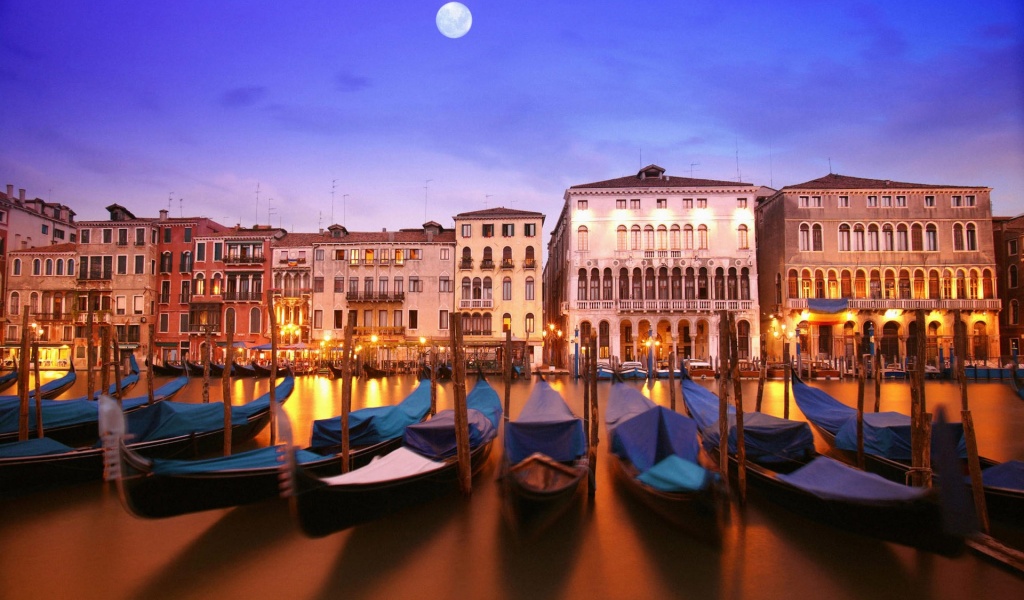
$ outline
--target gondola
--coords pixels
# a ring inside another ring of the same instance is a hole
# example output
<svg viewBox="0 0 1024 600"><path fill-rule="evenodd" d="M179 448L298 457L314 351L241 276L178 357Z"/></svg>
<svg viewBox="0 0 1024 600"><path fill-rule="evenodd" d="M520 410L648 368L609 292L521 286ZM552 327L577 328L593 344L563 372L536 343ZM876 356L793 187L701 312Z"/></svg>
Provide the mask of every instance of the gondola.
<svg viewBox="0 0 1024 600"><path fill-rule="evenodd" d="M50 381L40 386L40 396L44 399L52 399L57 397L72 387L76 381L77 374L72 363L67 373L59 378ZM0 403L7 402L20 399L18 394L0 396ZM36 390L34 389L29 391L29 398L32 399L36 397Z"/></svg>
<svg viewBox="0 0 1024 600"><path fill-rule="evenodd" d="M231 375L235 377L253 378L257 377L257 372L252 364L241 364L233 361Z"/></svg>
<svg viewBox="0 0 1024 600"><path fill-rule="evenodd" d="M905 482L911 467L910 416L895 412L864 413L863 429L865 468L895 482ZM856 423L857 410L842 403L822 390L808 385L795 378L793 384L794 398L800 409L826 442L837 450L846 462L855 462L857 449ZM1003 463L979 456L986 504L990 515L1000 520L1024 525L1024 461L1010 461ZM961 473L966 473L966 444L961 423L949 423L956 444L956 451L961 460Z"/></svg>
<svg viewBox="0 0 1024 600"><path fill-rule="evenodd" d="M538 529L553 521L570 506L585 481L591 476L588 457L588 445L583 421L571 411L560 394L542 379L535 386L516 420L506 423L504 435L504 454L499 478L505 497L505 505L512 523L528 530Z"/></svg>
<svg viewBox="0 0 1024 600"><path fill-rule="evenodd" d="M63 412L44 414L44 422L46 437L0 444L0 493L50 485L98 479L102 471L102 456L95 445L99 439L99 407L96 401L82 399L77 401L51 401L59 405ZM153 391L155 404L172 399L189 381L188 375L183 375ZM124 412L136 412L147 406L149 394L121 400ZM67 439L72 443L63 443L59 439ZM44 412L49 407L44 403ZM84 441L74 442L71 438Z"/></svg>
<svg viewBox="0 0 1024 600"><path fill-rule="evenodd" d="M642 363L635 361L626 361L620 364L617 374L624 379L646 379L648 375L648 371L643 367Z"/></svg>
<svg viewBox="0 0 1024 600"><path fill-rule="evenodd" d="M386 371L373 366L366 363L362 365L364 375L368 378L374 379L379 378L385 377L387 375Z"/></svg>
<svg viewBox="0 0 1024 600"><path fill-rule="evenodd" d="M329 362L326 365L331 376L335 379L341 379L343 376L343 366Z"/></svg>
<svg viewBox="0 0 1024 600"><path fill-rule="evenodd" d="M700 450L695 422L690 418L655 404L637 389L618 381L612 384L605 413L605 421L610 441L610 460L614 476L628 492L660 516L691 535L714 545L720 544L726 500L716 474L700 465Z"/></svg>
<svg viewBox="0 0 1024 600"><path fill-rule="evenodd" d="M126 444L123 436L114 436L103 441L108 451L108 463L117 462L119 466L114 473L122 505L136 517L159 518L251 503L276 496L278 492L279 447L261 448L224 457L195 460L146 458ZM405 427L422 420L430 409L430 386L422 382L401 402L391 406L367 408L354 411L349 415L351 437L350 464L355 468L363 466L375 457L395 449L400 443ZM340 417L314 421L311 447L296 452L296 458L305 469L323 478L341 473L340 437Z"/></svg>
<svg viewBox="0 0 1024 600"><path fill-rule="evenodd" d="M185 364L169 362L162 364L150 364L147 360L147 365L150 372L153 376L166 377L177 377L187 372Z"/></svg>
<svg viewBox="0 0 1024 600"><path fill-rule="evenodd" d="M19 374L17 367L11 371L1 376L0 377L0 391L6 390L13 385L18 382Z"/></svg>
<svg viewBox="0 0 1024 600"><path fill-rule="evenodd" d="M959 531L945 531L943 510L936 490L909 487L857 469L816 453L809 424L754 412L744 415L744 440L747 479L751 486L770 500L802 515L845 530L946 555L955 555L964 549L964 536L970 528L964 523L959 524ZM685 377L682 384L684 404L701 429L704 448L717 460L721 446L718 395ZM736 419L735 408L730 405L727 451L732 472L738 471Z"/></svg>
<svg viewBox="0 0 1024 600"><path fill-rule="evenodd" d="M255 373L257 378L265 378L270 377L271 371L270 366L266 366L256 362L252 362L251 365ZM278 371L281 371L280 367Z"/></svg>
<svg viewBox="0 0 1024 600"><path fill-rule="evenodd" d="M98 418L95 403L96 397L82 397L63 400L42 400L43 423L45 435L64 444L75 446L94 443L98 438L96 423ZM19 436L19 417L20 399L16 396L0 396L0 444L17 441ZM138 365L132 358L132 372L120 380L121 396L136 385L139 379ZM29 437L35 436L36 424L36 400L30 396L29 405ZM118 383L112 383L106 393L110 395L117 395Z"/></svg>
<svg viewBox="0 0 1024 600"><path fill-rule="evenodd" d="M203 377L205 374L205 363L197 363L189 361L185 361L189 374L194 377ZM210 376L218 378L223 374L224 365L215 363L210 363Z"/></svg>
<svg viewBox="0 0 1024 600"><path fill-rule="evenodd" d="M282 466L282 493L289 496L293 512L303 532L310 536L321 536L376 519L404 508L422 503L458 489L458 466L455 456L455 411L445 409L426 422L406 427L402 446L363 467L335 477L325 479L308 472L296 459L296 449L290 442L286 442L285 460ZM502 410L497 392L481 377L467 397L472 473L478 473L487 462L497 433ZM291 431L285 414L281 412L279 430L283 440Z"/></svg>

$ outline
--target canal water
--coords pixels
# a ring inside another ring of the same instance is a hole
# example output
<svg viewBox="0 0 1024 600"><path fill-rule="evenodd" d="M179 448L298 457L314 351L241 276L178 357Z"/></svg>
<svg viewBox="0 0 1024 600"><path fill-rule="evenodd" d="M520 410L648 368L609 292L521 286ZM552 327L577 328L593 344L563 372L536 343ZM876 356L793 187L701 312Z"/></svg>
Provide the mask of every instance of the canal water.
<svg viewBox="0 0 1024 600"><path fill-rule="evenodd" d="M623 494L611 480L602 423L596 498L581 498L576 508L544 532L528 535L513 530L503 518L496 476L499 450L467 498L456 494L366 525L318 539L303 537L282 500L159 520L139 520L125 512L112 486L99 482L0 498L0 598L463 598L511 599L802 598L1024 598L1024 580L970 553L956 558L940 557L823 526L753 496L745 508L734 507L722 549L710 548L674 529ZM1024 459L1024 404L1004 383L971 383L969 396L982 454L999 460ZM323 377L300 377L286 408L300 441L308 441L312 420L340 412L340 382ZM356 382L355 408L397 402L416 384L410 375ZM946 405L959 415L959 388L948 381L927 383L928 407ZM903 382L884 382L881 393L881 409L909 412L909 388ZM583 386L564 376L550 379L575 410L582 415ZM238 380L231 389L235 404L267 390L268 381ZM781 417L784 403L781 382L768 382L762 410ZM832 381L819 384L845 402L855 403L856 383ZM635 385L660 404L670 404L667 380ZM516 417L533 384L519 381L512 385L512 416ZM202 381L194 378L180 400L202 401ZM754 409L757 382L743 384L746 410ZM439 408L451 407L452 394L450 383L439 388ZM1021 532L997 529L1002 538L1024 548ZM210 385L210 399L221 399L219 380ZM598 385L602 412L610 384ZM83 380L67 396L85 394ZM267 430L252 445L269 444ZM873 389L869 389L867 406L874 406ZM143 393L144 380L131 394ZM792 418L803 418L793 404Z"/></svg>

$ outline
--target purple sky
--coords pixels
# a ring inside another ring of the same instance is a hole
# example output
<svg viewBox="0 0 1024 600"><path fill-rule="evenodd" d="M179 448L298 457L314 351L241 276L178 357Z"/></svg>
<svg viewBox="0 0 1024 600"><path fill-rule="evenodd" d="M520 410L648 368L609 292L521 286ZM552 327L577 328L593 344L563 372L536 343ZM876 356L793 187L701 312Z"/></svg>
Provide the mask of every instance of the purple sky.
<svg viewBox="0 0 1024 600"><path fill-rule="evenodd" d="M554 220L567 186L631 174L655 162L675 174L750 182L780 188L833 172L856 176L926 183L991 186L996 215L1024 213L1024 4L1020 0L906 1L603 1L464 0L474 15L471 32L459 39L447 39L436 30L435 13L445 0L372 2L322 1L272 3L222 0L148 2L0 0L0 182L76 209L79 220L107 218L103 206L117 202L143 217L170 206L172 215L204 215L229 224L269 223L304 232L338 222L354 230L419 226L426 217L448 225L456 212L500 206L543 211Z"/></svg>

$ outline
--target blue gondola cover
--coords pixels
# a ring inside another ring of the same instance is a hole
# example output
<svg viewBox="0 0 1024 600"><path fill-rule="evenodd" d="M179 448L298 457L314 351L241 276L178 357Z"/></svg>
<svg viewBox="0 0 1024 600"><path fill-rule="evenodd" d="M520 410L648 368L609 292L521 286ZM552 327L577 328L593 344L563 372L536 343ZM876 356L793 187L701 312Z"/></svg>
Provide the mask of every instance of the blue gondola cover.
<svg viewBox="0 0 1024 600"><path fill-rule="evenodd" d="M540 381L535 386L517 419L506 424L505 445L506 457L511 464L516 464L536 452L540 452L557 461L566 462L574 460L587 452L587 443L582 420L573 414L559 393L550 387L548 383Z"/></svg>
<svg viewBox="0 0 1024 600"><path fill-rule="evenodd" d="M406 427L422 420L430 408L430 387L428 382L421 381L418 386L401 402L396 405L365 408L354 411L349 415L349 425L350 443L354 446L369 445L400 437ZM314 421L310 446L314 448L335 446L341 443L341 416Z"/></svg>

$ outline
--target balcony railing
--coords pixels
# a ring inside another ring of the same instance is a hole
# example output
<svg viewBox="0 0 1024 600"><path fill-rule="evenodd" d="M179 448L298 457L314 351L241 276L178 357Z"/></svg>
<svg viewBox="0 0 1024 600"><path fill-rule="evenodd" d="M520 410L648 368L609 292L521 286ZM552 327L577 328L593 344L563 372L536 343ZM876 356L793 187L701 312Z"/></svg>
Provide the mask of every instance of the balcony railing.
<svg viewBox="0 0 1024 600"><path fill-rule="evenodd" d="M379 338L392 337L400 337L405 335L405 327L385 327L361 326L354 329L354 334L363 338L368 338L373 335L377 335ZM362 343L367 343L367 339L363 339Z"/></svg>
<svg viewBox="0 0 1024 600"><path fill-rule="evenodd" d="M523 263L523 268L526 269L535 269L536 267L536 260L534 259L525 259Z"/></svg>
<svg viewBox="0 0 1024 600"><path fill-rule="evenodd" d="M257 255L226 255L223 260L225 264L256 264L265 263L265 255L259 254Z"/></svg>
<svg viewBox="0 0 1024 600"><path fill-rule="evenodd" d="M493 270L495 266L494 260L482 260L480 264L480 268L484 270Z"/></svg>
<svg viewBox="0 0 1024 600"><path fill-rule="evenodd" d="M170 303L170 294L162 294L158 296L158 302L162 304L166 304Z"/></svg>
<svg viewBox="0 0 1024 600"><path fill-rule="evenodd" d="M501 268L504 269L514 269L514 261L511 259L503 259L501 263Z"/></svg>
<svg viewBox="0 0 1024 600"><path fill-rule="evenodd" d="M688 299L654 299L644 300L622 299L617 301L618 312L696 312L719 311L723 310L732 311L751 310L754 304L754 300Z"/></svg>
<svg viewBox="0 0 1024 600"><path fill-rule="evenodd" d="M465 258L460 260L459 266L460 270L468 270L473 268L473 259L467 259Z"/></svg>
<svg viewBox="0 0 1024 600"><path fill-rule="evenodd" d="M183 294L179 294L179 303L185 304L190 302L192 298L192 294L190 293L181 293Z"/></svg>
<svg viewBox="0 0 1024 600"><path fill-rule="evenodd" d="M291 263L300 264L306 264L307 260L306 258L292 258L285 257L281 258L277 261L281 264L287 264Z"/></svg>
<svg viewBox="0 0 1024 600"><path fill-rule="evenodd" d="M226 301L262 301L262 292L254 291L228 291L223 293L223 299Z"/></svg>
<svg viewBox="0 0 1024 600"><path fill-rule="evenodd" d="M39 321L43 322L50 321L60 321L71 320L72 317L70 312L52 311L43 311L34 313L34 318Z"/></svg>
<svg viewBox="0 0 1024 600"><path fill-rule="evenodd" d="M461 299L459 302L459 309L489 309L493 308L493 299Z"/></svg>
<svg viewBox="0 0 1024 600"><path fill-rule="evenodd" d="M350 302L403 302L405 296L404 292L350 292L346 292L346 299Z"/></svg>
<svg viewBox="0 0 1024 600"><path fill-rule="evenodd" d="M95 271L91 271L79 272L78 279L79 281L92 280L112 280L112 270Z"/></svg>
<svg viewBox="0 0 1024 600"><path fill-rule="evenodd" d="M198 333L205 334L209 330L211 334L215 336L220 334L221 325L218 322L202 324L204 323L193 323L189 322L187 333Z"/></svg>
<svg viewBox="0 0 1024 600"><path fill-rule="evenodd" d="M902 299L891 298L887 299L847 299L849 310L886 310L890 309L911 310L1001 310L1001 300L997 299ZM787 308L794 310L803 310L808 308L807 298L793 298L787 300Z"/></svg>

